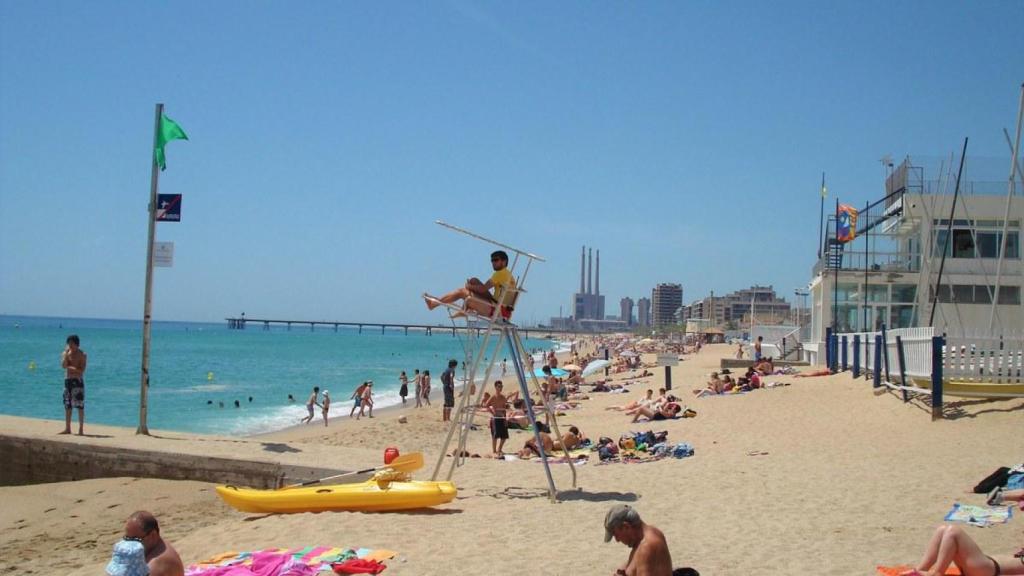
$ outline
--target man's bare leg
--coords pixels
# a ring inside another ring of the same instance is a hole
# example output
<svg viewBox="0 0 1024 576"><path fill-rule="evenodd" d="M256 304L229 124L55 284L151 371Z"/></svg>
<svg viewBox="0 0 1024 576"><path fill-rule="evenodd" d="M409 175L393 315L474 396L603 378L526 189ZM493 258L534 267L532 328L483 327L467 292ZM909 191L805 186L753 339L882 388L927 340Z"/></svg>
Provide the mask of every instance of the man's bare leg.
<svg viewBox="0 0 1024 576"><path fill-rule="evenodd" d="M489 298L489 294L484 284L477 278L470 278L463 287L454 290L434 300L430 298L425 298L426 304L429 310L433 310L442 303L445 304L452 304L460 300L465 300L474 295L482 296L486 294Z"/></svg>
<svg viewBox="0 0 1024 576"><path fill-rule="evenodd" d="M84 408L78 408L78 414L79 426L78 435L84 435Z"/></svg>
<svg viewBox="0 0 1024 576"><path fill-rule="evenodd" d="M66 422L66 426L64 431L58 434L71 434L71 427L72 411L69 407L65 410L66 416L65 420Z"/></svg>

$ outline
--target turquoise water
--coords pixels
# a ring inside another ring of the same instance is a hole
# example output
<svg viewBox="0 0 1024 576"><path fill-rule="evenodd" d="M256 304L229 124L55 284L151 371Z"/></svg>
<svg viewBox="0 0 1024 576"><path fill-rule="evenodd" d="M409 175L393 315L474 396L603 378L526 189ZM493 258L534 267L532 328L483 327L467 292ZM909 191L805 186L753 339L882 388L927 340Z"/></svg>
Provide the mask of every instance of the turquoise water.
<svg viewBox="0 0 1024 576"><path fill-rule="evenodd" d="M439 401L439 377L450 357L462 361L471 337L438 332L431 336L415 333L344 330L321 327L311 332L308 327L278 328L267 331L250 325L246 330L230 330L223 324L156 322L152 327L148 427L189 432L241 435L277 430L297 423L306 413L304 403L314 385L331 391L333 417L349 410L349 396L361 381L372 379L377 407L400 403L398 374L404 369L411 379L414 369L430 370ZM63 420L63 372L59 359L68 334L78 334L89 361L86 373L86 422L133 427L138 425L141 363L141 321L0 316L0 414ZM523 342L530 349L548 349L554 344L546 339ZM287 400L289 393L296 399L292 404Z"/></svg>

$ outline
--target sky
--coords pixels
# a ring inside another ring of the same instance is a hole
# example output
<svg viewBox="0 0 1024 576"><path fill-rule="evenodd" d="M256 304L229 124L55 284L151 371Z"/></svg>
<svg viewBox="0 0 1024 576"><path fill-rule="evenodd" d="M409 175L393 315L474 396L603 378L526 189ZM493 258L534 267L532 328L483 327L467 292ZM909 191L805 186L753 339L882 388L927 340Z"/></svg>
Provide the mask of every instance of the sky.
<svg viewBox="0 0 1024 576"><path fill-rule="evenodd" d="M441 294L489 271L490 246L435 225L440 219L546 258L531 267L516 319L528 325L568 311L579 282L581 245L601 250L601 287L608 314L617 314L620 297L646 297L658 282L682 283L686 302L755 285L771 285L792 303L794 289L807 285L816 256L821 176L825 171L830 198L857 205L884 196L882 156L949 156L970 136L970 154L992 159L1010 158L1002 129L1013 130L1024 72L1024 2L471 2L59 1L0 1L0 314L142 319L155 103L184 128L190 140L170 142L159 191L182 194L182 221L157 225L157 240L175 244L174 265L154 272L153 317L158 320L220 321L228 316L375 322L448 323L443 311L427 312L421 293Z"/></svg>

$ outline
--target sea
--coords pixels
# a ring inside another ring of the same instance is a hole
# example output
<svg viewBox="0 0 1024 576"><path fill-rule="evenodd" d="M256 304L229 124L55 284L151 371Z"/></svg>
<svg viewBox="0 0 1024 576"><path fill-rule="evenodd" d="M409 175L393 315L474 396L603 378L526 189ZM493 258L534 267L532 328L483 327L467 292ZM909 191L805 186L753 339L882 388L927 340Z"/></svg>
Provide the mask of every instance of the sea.
<svg viewBox="0 0 1024 576"><path fill-rule="evenodd" d="M465 378L461 364L479 344L477 337L438 328L431 336L421 332L364 328L361 334L357 328L294 326L265 329L250 323L245 330L229 329L225 323L154 322L151 329L150 380L147 423L151 429L242 436L271 432L295 425L307 414L304 404L314 385L331 392L333 418L351 409L350 395L361 382L373 379L376 407L401 404L399 375L404 370L412 381L414 369L429 370L440 401L439 378L450 358L460 361L460 378ZM64 371L59 362L68 335L77 334L88 357L85 379L86 432L90 423L135 427L139 424L142 321L0 315L0 414L59 420L65 418L62 400ZM548 339L528 339L523 344L536 353L561 346Z"/></svg>

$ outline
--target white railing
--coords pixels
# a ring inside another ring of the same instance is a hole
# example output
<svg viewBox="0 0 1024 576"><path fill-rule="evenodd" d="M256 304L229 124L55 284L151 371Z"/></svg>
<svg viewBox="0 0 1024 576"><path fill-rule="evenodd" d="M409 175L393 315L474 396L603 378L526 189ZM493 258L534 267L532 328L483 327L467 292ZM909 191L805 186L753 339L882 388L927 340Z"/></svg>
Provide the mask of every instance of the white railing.
<svg viewBox="0 0 1024 576"><path fill-rule="evenodd" d="M944 350L943 363L943 377L953 380L1005 384L1024 384L1024 339L962 338L948 336Z"/></svg>

